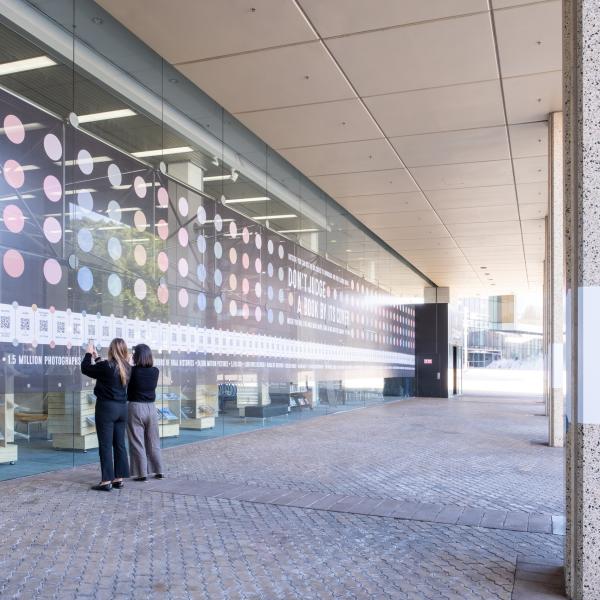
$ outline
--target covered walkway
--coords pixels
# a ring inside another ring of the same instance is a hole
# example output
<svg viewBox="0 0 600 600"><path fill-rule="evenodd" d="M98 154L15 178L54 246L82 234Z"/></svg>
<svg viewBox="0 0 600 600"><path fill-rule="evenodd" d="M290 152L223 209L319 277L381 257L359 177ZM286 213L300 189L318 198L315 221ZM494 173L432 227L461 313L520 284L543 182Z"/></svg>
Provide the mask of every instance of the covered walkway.
<svg viewBox="0 0 600 600"><path fill-rule="evenodd" d="M0 595L4 598L226 598L230 599L323 598L558 598L564 538L562 450L546 446L547 427L539 397L464 397L452 400L403 400L369 408L166 450L169 479L145 484L129 482L123 490L101 495L88 489L97 479L96 465L1 483L2 508L0 518L4 550L0 558Z"/></svg>

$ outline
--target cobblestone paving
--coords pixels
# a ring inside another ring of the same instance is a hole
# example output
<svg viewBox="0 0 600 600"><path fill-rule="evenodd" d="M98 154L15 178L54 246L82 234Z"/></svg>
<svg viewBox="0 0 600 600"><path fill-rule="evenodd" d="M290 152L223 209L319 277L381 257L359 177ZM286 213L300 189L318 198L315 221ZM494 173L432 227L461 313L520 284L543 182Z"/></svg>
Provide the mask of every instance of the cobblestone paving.
<svg viewBox="0 0 600 600"><path fill-rule="evenodd" d="M561 562L563 536L407 520L260 503L173 492L170 488L128 482L123 490L104 493L93 492L81 481L97 479L95 467L0 483L0 528L3 550L0 554L0 598L55 599L283 599L510 599L514 589L517 560L526 565ZM361 491L361 496L411 498L429 502L433 496L454 498L484 508L485 492L494 494L489 504L532 508L530 512L557 512L561 481L557 476L560 454L531 441L540 441L545 420L532 416L535 404L490 404L482 400L457 403L463 419L449 417L445 407L449 401L438 402L440 417L435 425L435 401L396 404L166 451L171 476L230 481L294 488ZM416 469L429 469L436 483L428 486L425 472L407 482L396 479ZM493 446L502 469L493 469ZM419 435L410 434L416 423L424 424ZM535 567L522 567L518 572L527 576ZM465 431L466 440L448 431ZM436 450L425 452L427 439ZM496 481L485 484L492 470ZM296 457L293 465L278 464ZM547 470L532 473L523 467ZM336 442L326 439L338 431ZM368 454L357 463L351 458ZM528 487L530 479L539 496ZM402 453L395 447L409 445Z"/></svg>
<svg viewBox="0 0 600 600"><path fill-rule="evenodd" d="M186 447L175 448L169 455L170 472L179 476L203 479L216 479L311 491L323 491L344 495L377 497L554 514L563 513L563 474L562 449L545 447L547 421L541 415L544 406L533 399L517 399L464 397L459 400L408 400L278 428L266 429L250 436L238 436L216 440L190 453Z"/></svg>

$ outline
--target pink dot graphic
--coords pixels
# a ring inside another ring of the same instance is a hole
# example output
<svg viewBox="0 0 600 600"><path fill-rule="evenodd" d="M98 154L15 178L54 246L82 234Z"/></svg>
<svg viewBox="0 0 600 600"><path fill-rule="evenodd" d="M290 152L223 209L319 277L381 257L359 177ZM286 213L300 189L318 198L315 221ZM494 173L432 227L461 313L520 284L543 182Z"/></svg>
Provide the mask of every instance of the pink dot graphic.
<svg viewBox="0 0 600 600"><path fill-rule="evenodd" d="M24 183L24 172L20 164L16 160L10 159L4 163L3 168L4 177L7 183L13 188L18 189L22 187Z"/></svg>
<svg viewBox="0 0 600 600"><path fill-rule="evenodd" d="M182 228L178 231L178 238L179 242L182 247L187 247L189 240L188 233L186 229Z"/></svg>
<svg viewBox="0 0 600 600"><path fill-rule="evenodd" d="M248 269L249 265L249 257L247 253L243 253L242 258L242 264L244 268L244 269Z"/></svg>
<svg viewBox="0 0 600 600"><path fill-rule="evenodd" d="M19 233L23 230L24 226L24 217L22 212L20 208L13 204L9 204L4 208L3 213L3 220L6 227L10 232L15 233Z"/></svg>
<svg viewBox="0 0 600 600"><path fill-rule="evenodd" d="M168 270L169 262L168 257L166 253L161 251L158 255L157 257L157 261L158 267L162 272L166 272Z"/></svg>
<svg viewBox="0 0 600 600"><path fill-rule="evenodd" d="M249 231L247 227L244 227L242 231L242 238L245 244L249 243L250 235L249 236Z"/></svg>
<svg viewBox="0 0 600 600"><path fill-rule="evenodd" d="M4 118L3 128L7 137L12 143L16 144L20 144L24 140L25 136L25 130L21 121L17 116L10 114Z"/></svg>
<svg viewBox="0 0 600 600"><path fill-rule="evenodd" d="M146 250L143 245L137 244L134 249L134 258L136 262L139 266L144 266L147 259L147 255Z"/></svg>
<svg viewBox="0 0 600 600"><path fill-rule="evenodd" d="M167 207L169 199L167 190L163 187L160 187L157 192L157 196L158 202L161 207ZM137 182L137 177L136 180Z"/></svg>
<svg viewBox="0 0 600 600"><path fill-rule="evenodd" d="M62 228L60 222L56 218L52 217L47 217L44 222L43 227L43 231L46 238L50 243L56 243L61 240L62 234Z"/></svg>
<svg viewBox="0 0 600 600"><path fill-rule="evenodd" d="M181 288L183 289L180 289L178 295L178 299L179 303L182 308L186 308L188 306L189 300L189 296L187 291L185 288Z"/></svg>
<svg viewBox="0 0 600 600"><path fill-rule="evenodd" d="M258 305L255 309L255 320L258 322L260 322L262 318L262 311L260 307Z"/></svg>
<svg viewBox="0 0 600 600"><path fill-rule="evenodd" d="M58 284L61 280L62 276L62 270L57 260L52 258L45 261L43 268L44 277L49 284L54 285Z"/></svg>
<svg viewBox="0 0 600 600"><path fill-rule="evenodd" d="M10 249L4 254L3 261L3 266L5 271L10 277L15 278L19 278L23 274L24 270L24 260L21 254L17 250Z"/></svg>
<svg viewBox="0 0 600 600"><path fill-rule="evenodd" d="M52 134L47 134L44 138L44 149L47 155L51 160L56 161L60 160L62 153L62 147L61 143L56 135Z"/></svg>
<svg viewBox="0 0 600 600"><path fill-rule="evenodd" d="M168 236L168 226L167 222L163 219L160 219L156 225L157 229L158 236L163 240L166 240Z"/></svg>
<svg viewBox="0 0 600 600"><path fill-rule="evenodd" d="M249 292L249 282L247 278L243 278L242 283L242 291L244 295L248 294Z"/></svg>
<svg viewBox="0 0 600 600"><path fill-rule="evenodd" d="M60 181L56 177L52 175L47 175L44 180L43 185L44 192L48 199L53 202L56 202L60 200L62 196L62 187Z"/></svg>
<svg viewBox="0 0 600 600"><path fill-rule="evenodd" d="M245 320L247 320L249 317L249 308L247 304L244 304L242 308L242 315Z"/></svg>
<svg viewBox="0 0 600 600"><path fill-rule="evenodd" d="M136 176L134 180L134 185L133 183L134 190L136 194L139 198L145 198L147 190L145 180L140 176Z"/></svg>
<svg viewBox="0 0 600 600"><path fill-rule="evenodd" d="M165 304L168 302L168 298L169 294L168 289L165 284L160 284L162 285L159 285L157 293L158 299L160 303Z"/></svg>

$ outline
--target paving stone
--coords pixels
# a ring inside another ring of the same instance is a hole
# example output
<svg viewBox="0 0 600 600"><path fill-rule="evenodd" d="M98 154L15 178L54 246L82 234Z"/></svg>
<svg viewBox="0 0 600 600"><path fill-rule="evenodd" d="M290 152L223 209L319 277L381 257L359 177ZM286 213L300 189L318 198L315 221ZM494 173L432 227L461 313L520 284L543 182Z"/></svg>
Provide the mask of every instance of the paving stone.
<svg viewBox="0 0 600 600"><path fill-rule="evenodd" d="M480 523L480 527L497 528L502 528L504 524L507 515L507 511L490 509L485 511Z"/></svg>
<svg viewBox="0 0 600 600"><path fill-rule="evenodd" d="M458 525L478 526L483 518L484 513L484 509L479 508L475 508L467 507L462 513L459 518L457 522Z"/></svg>
<svg viewBox="0 0 600 600"><path fill-rule="evenodd" d="M552 516L545 514L530 514L529 516L528 531L534 533L552 533Z"/></svg>
<svg viewBox="0 0 600 600"><path fill-rule="evenodd" d="M529 514L525 512L519 511L508 511L504 524L504 528L507 529L517 531L527 531L529 519Z"/></svg>
<svg viewBox="0 0 600 600"><path fill-rule="evenodd" d="M441 511L444 505L437 503L422 503L415 512L410 519L416 520L427 521L434 521L437 516Z"/></svg>
<svg viewBox="0 0 600 600"><path fill-rule="evenodd" d="M456 524L458 520L464 509L464 507L457 506L451 505L445 505L435 518L435 522L442 523L452 524Z"/></svg>

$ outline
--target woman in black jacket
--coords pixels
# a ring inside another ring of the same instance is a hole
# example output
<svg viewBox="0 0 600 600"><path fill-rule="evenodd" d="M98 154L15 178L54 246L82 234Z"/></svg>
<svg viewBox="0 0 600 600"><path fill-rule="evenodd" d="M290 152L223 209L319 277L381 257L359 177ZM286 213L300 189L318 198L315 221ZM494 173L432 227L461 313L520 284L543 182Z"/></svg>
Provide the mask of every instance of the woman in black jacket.
<svg viewBox="0 0 600 600"><path fill-rule="evenodd" d="M95 422L99 445L99 451L102 475L102 481L91 488L100 491L111 491L112 487L123 488L123 478L128 477L129 473L125 440L125 432L127 421L127 387L131 370L128 360L128 350L125 341L120 338L114 338L109 347L107 360L101 360L96 351L94 345L90 342L81 364L82 373L97 380L93 391L96 397Z"/></svg>
<svg viewBox="0 0 600 600"><path fill-rule="evenodd" d="M127 424L129 444L131 473L136 481L146 481L148 474L154 474L155 478L162 479L163 474L157 413L155 405L156 391L159 375L159 370L153 366L153 358L151 350L146 344L138 344L133 351L133 366L127 392L129 403L128 420Z"/></svg>

